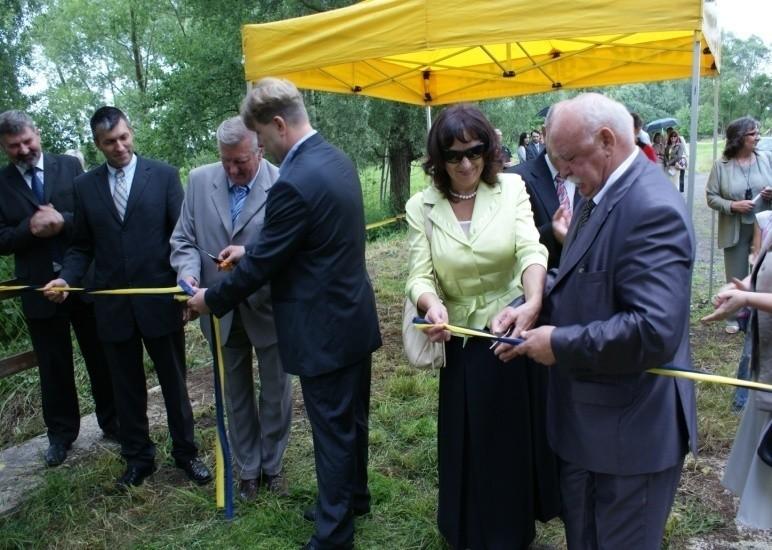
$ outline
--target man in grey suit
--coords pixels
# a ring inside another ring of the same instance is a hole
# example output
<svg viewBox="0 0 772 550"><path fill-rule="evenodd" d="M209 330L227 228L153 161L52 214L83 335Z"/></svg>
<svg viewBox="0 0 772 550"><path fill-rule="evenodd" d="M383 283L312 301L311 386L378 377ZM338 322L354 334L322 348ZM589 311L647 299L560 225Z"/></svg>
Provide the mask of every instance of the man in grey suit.
<svg viewBox="0 0 772 550"><path fill-rule="evenodd" d="M229 436L240 479L240 496L246 500L254 500L261 482L270 490L284 497L288 494L286 480L282 472L282 459L289 438L291 415L291 380L282 368L278 350L269 285L257 290L236 308L222 317L221 322ZM224 273L206 252L217 254L229 245L245 245L256 238L263 226L267 193L278 176L278 169L263 158L257 135L246 127L239 116L224 120L216 132L221 162L200 167L191 171L180 216L171 238L171 262L180 279L184 279L193 286L212 286L224 277ZM257 357L261 384L259 407L255 399L252 359L252 346ZM201 321L201 329L211 342L210 321L207 314Z"/></svg>
<svg viewBox="0 0 772 550"><path fill-rule="evenodd" d="M559 458L563 516L569 549L628 548L658 550L680 477L685 453L696 448L696 411L693 385L690 381L645 373L647 369L668 365L690 367L689 331L690 281L695 247L693 231L683 202L657 166L650 162L634 144L631 118L623 105L597 94L585 94L554 106L547 120L548 146L561 174L575 182L584 200L576 206L556 276L547 285L545 304L547 324L520 334L526 341L518 347L500 346L497 352L502 359L525 354L550 368L547 426L549 441ZM499 332L510 324L511 308L506 308L494 321L492 329Z"/></svg>

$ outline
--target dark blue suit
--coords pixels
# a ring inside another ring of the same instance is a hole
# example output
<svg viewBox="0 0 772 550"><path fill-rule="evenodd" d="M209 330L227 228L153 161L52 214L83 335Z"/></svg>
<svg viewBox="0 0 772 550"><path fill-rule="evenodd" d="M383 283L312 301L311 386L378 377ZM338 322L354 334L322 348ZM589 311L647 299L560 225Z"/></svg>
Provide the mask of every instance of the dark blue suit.
<svg viewBox="0 0 772 550"><path fill-rule="evenodd" d="M75 182L76 211L73 243L65 258L61 277L71 285L78 286L92 258L95 265L94 286L98 288L167 287L176 285L176 275L170 264L170 238L180 212L183 194L177 170L169 165L142 157L138 157L124 218L120 219L110 192L107 166L103 165L77 178ZM168 295L154 296L109 296L96 298L95 310L99 331L110 365L119 417L123 456L130 465L145 466L154 461L155 449L149 437L146 384L143 362L143 343L154 364L164 397L173 445L172 454L176 460L187 461L198 454L193 437L193 416L185 382L184 338L181 306Z"/></svg>
<svg viewBox="0 0 772 550"><path fill-rule="evenodd" d="M107 432L117 433L117 420L108 367L97 333L92 303L75 295L61 305L47 300L40 292L29 292L22 295L22 306L39 366L43 414L50 442L68 446L78 436L80 415L74 377L70 324L74 330L89 374L98 423ZM44 153L44 201L53 205L64 219L64 228L58 235L47 238L35 237L30 231L30 219L38 208L38 203L32 191L16 167L11 164L0 170L0 254L14 254L16 276L22 284L43 285L58 275L54 272L53 261L60 262L72 236L74 207L73 180L83 172L78 160L73 157Z"/></svg>
<svg viewBox="0 0 772 550"><path fill-rule="evenodd" d="M696 413L694 389L691 381L643 373L647 369L668 365L691 367L689 340L690 284L695 245L692 227L682 198L659 169L639 151L634 162L604 195L580 233L576 232L579 215L574 215L555 279L549 282L545 302L550 309L549 324L556 326L550 340L557 362L550 372L547 426L549 441L565 468L590 472L596 481L616 479L617 489L628 480L653 480L657 473L671 471L667 487L636 494L647 501L645 505L619 506L604 518L598 532L600 547L659 548L665 520L671 503L684 455L689 447L696 452ZM594 513L585 500L585 485L565 483L560 473L569 546L582 535L574 529ZM624 534L634 521L648 522L646 542L631 543ZM584 202L575 206L575 212L581 212ZM604 498L595 494L595 504Z"/></svg>
<svg viewBox="0 0 772 550"><path fill-rule="evenodd" d="M367 452L371 353L381 345L374 295L365 264L365 229L361 188L355 167L345 155L316 134L301 144L292 158L282 165L279 177L268 194L263 230L229 277L206 292L206 303L216 315L224 315L264 284L270 282L279 347L285 370L300 377L306 407L312 427L319 494L317 505L316 533L311 543L320 548L349 548L353 543L353 522L350 512L369 510L369 494L367 488Z"/></svg>
<svg viewBox="0 0 772 550"><path fill-rule="evenodd" d="M505 172L518 174L524 181L528 192L534 218L534 222L540 234L540 241L548 249L548 270L558 266L562 250L562 244L554 237L552 222L552 218L560 205L553 177L546 160L546 152L543 148L542 151L536 158L506 169ZM576 190L573 203L578 205L580 197Z"/></svg>

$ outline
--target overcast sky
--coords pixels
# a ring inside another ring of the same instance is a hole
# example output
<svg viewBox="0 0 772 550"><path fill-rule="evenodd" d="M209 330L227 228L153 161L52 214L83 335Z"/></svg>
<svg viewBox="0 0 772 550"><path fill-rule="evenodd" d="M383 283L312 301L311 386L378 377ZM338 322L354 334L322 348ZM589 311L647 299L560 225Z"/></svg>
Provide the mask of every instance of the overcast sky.
<svg viewBox="0 0 772 550"><path fill-rule="evenodd" d="M717 0L719 9L719 21L722 28L740 38L746 38L753 34L763 39L766 44L772 45L772 0Z"/></svg>

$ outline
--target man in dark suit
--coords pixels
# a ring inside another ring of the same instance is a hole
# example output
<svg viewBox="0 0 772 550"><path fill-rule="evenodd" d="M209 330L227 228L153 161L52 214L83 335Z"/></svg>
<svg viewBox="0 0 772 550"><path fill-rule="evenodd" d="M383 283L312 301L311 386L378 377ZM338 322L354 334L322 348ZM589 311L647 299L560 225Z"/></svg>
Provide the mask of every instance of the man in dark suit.
<svg viewBox="0 0 772 550"><path fill-rule="evenodd" d="M285 371L299 376L313 437L318 493L316 508L307 512L306 517L315 520L315 532L305 548L344 549L353 547L353 516L369 512L370 498L367 486L367 457L371 354L381 343L373 290L366 269L364 215L360 183L353 163L340 151L326 142L310 125L300 92L288 81L267 78L257 83L241 107L246 125L256 131L267 152L281 163L279 177L269 192L264 225L258 239L247 248L229 247L222 256L241 260L232 275L206 291L200 290L188 304L202 314L210 310L220 316L231 310L261 286L270 281L280 353Z"/></svg>
<svg viewBox="0 0 772 550"><path fill-rule="evenodd" d="M23 112L9 111L0 114L0 145L11 162L0 171L0 254L14 254L16 276L21 284L39 285L51 280L61 268L62 256L70 241L73 223L73 180L84 171L76 158L42 152L39 133L32 120ZM38 291L22 294L22 308L38 363L43 414L50 445L44 456L47 466L57 466L63 462L72 443L79 436L80 414L75 383L70 326L74 329L89 375L97 420L106 438L117 440L118 424L107 362L97 335L92 303L79 297L61 305L50 303Z"/></svg>
<svg viewBox="0 0 772 550"><path fill-rule="evenodd" d="M526 185L534 217L534 221L540 233L540 242L548 248L548 270L558 266L562 249L563 239L572 215L573 205L578 201L576 195L576 185L571 181L563 178L550 160L545 149L537 157L531 160L506 169L505 171L520 175Z"/></svg>
<svg viewBox="0 0 772 550"><path fill-rule="evenodd" d="M526 152L526 160L531 160L537 158L545 148L541 142L541 133L537 130L532 130L530 142L525 146Z"/></svg>
<svg viewBox="0 0 772 550"><path fill-rule="evenodd" d="M545 301L549 324L521 333L526 342L516 347L503 346L496 352L503 358L524 354L550 367L547 426L549 441L559 458L563 516L569 548L628 548L658 550L688 449L696 450L696 410L693 384L686 380L644 373L647 369L668 365L690 367L689 331L690 283L695 246L693 232L684 204L657 166L647 160L634 143L631 118L623 105L597 94L585 94L553 106L547 121L548 147L561 173L575 181L584 200L577 206L555 278L548 282ZM495 331L508 326L512 308L508 308L493 322Z"/></svg>
<svg viewBox="0 0 772 550"><path fill-rule="evenodd" d="M59 286L79 286L90 262L95 261L94 286L98 288L167 287L176 285L176 277L169 260L170 248L169 240L180 212L183 194L177 170L163 163L134 155L133 133L124 114L114 107L101 107L92 117L90 123L96 146L105 156L107 163L75 179L75 224L73 242L65 258L60 277L46 285L46 296L55 301L63 301L68 294L52 289ZM182 308L168 295L153 296L106 296L96 298L95 308L99 333L110 365L119 420L123 456L127 462L127 469L117 482L120 487L140 485L155 469L155 448L149 436L146 382L143 363L143 344L154 364L164 397L175 462L194 481L201 484L211 480L211 473L197 457L191 406L187 391Z"/></svg>

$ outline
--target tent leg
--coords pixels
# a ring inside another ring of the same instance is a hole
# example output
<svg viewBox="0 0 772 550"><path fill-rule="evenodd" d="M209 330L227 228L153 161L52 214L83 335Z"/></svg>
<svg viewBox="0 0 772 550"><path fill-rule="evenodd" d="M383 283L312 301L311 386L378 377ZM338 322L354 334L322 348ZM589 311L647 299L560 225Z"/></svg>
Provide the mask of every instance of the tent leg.
<svg viewBox="0 0 772 550"><path fill-rule="evenodd" d="M713 155L712 157L714 164L717 157L718 151L718 126L719 114L718 115L719 106L720 75L714 78L714 118L713 141ZM709 291L707 296L713 296L714 276L714 264L716 240L715 241L716 219L716 211L711 208L711 226L710 249Z"/></svg>
<svg viewBox="0 0 772 550"><path fill-rule="evenodd" d="M694 221L693 211L695 178L695 172L697 157L697 142L698 120L699 98L700 74L701 36L700 31L694 31L694 37L692 67L691 92L691 107L690 124L689 155L687 201L687 207L690 218Z"/></svg>
<svg viewBox="0 0 772 550"><path fill-rule="evenodd" d="M426 118L427 136L431 128L432 122L431 107L432 106L428 105L425 108Z"/></svg>

